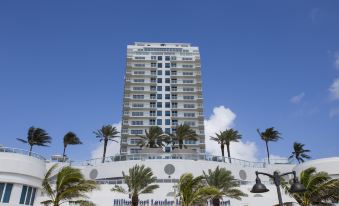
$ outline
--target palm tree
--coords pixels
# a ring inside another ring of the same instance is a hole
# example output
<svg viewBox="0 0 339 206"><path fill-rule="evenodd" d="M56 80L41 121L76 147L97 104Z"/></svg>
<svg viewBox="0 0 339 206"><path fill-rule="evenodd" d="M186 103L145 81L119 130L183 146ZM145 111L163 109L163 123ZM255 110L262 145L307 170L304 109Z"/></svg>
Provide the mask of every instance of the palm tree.
<svg viewBox="0 0 339 206"><path fill-rule="evenodd" d="M55 206L59 206L64 203L79 205L95 205L87 199L86 193L90 192L98 188L95 181L90 180L86 180L83 175L80 171L80 169L73 168L69 166L63 168L54 176L52 175L57 166L57 163L49 169L45 175L42 184L43 191L47 194L48 199L40 203L46 206L50 205Z"/></svg>
<svg viewBox="0 0 339 206"><path fill-rule="evenodd" d="M197 140L198 134L197 136L196 132L188 125L183 124L176 127L176 132L170 136L172 136L173 145L174 143L175 145L174 141L178 141L179 147L181 150L183 146L186 147L184 144L184 140Z"/></svg>
<svg viewBox="0 0 339 206"><path fill-rule="evenodd" d="M210 140L216 141L219 145L220 144L221 153L223 158L223 162L224 161L225 151L224 152L225 143L225 139L223 135L222 136L223 132L221 130L220 133L221 134L215 133L216 137L212 137L211 135Z"/></svg>
<svg viewBox="0 0 339 206"><path fill-rule="evenodd" d="M278 141L281 137L281 133L278 131L273 128L275 127L270 127L272 128L267 128L264 132L260 132L260 131L258 128L257 131L263 141L265 141L266 147L267 152L268 164L270 164L270 155L268 146L268 142L270 141L274 142Z"/></svg>
<svg viewBox="0 0 339 206"><path fill-rule="evenodd" d="M225 144L226 145L228 156L229 162L231 163L230 147L230 143L233 142L238 142L240 138L241 140L241 135L237 130L231 129L227 129L224 131L220 132L220 134L215 134L217 135L216 139L215 137L211 137L211 140L218 141L216 142L220 141L219 145L220 143L221 145L222 155L224 158L224 146ZM222 142L224 145L221 144Z"/></svg>
<svg viewBox="0 0 339 206"><path fill-rule="evenodd" d="M300 183L304 185L307 190L303 193L290 193L290 195L297 201L300 206L323 205L334 205L330 203L339 201L339 179L333 179L325 172L316 172L316 168L312 167L301 172L300 177ZM282 184L287 194L290 189L290 186L286 184Z"/></svg>
<svg viewBox="0 0 339 206"><path fill-rule="evenodd" d="M63 157L65 162L65 160L66 154L65 154L67 146L70 145L75 145L82 144L82 143L75 133L71 132L67 132L69 133L66 133L63 139L64 148L63 151Z"/></svg>
<svg viewBox="0 0 339 206"><path fill-rule="evenodd" d="M212 199L213 206L219 206L220 204L220 199L224 196L237 199L237 200L241 200L241 197L244 197L248 195L244 193L241 190L237 189L239 187L239 183L235 180L230 171L229 171L224 168L219 169L219 165L213 172L210 168L207 174L203 170L203 175L208 185L214 187L218 189L218 194L214 195Z"/></svg>
<svg viewBox="0 0 339 206"><path fill-rule="evenodd" d="M140 137L142 139L138 145L141 147L146 147L153 148L162 147L163 145L163 141L166 136L163 132L161 127L155 126L151 126L148 131L146 129L145 132L145 136L139 135L137 136Z"/></svg>
<svg viewBox="0 0 339 206"><path fill-rule="evenodd" d="M104 163L106 154L106 152L108 141L112 141L118 143L118 142L119 141L115 140L118 136L117 134L119 133L116 128L111 125L105 125L100 129L99 130L92 132L97 136L95 137L100 138L100 142L103 141L104 141L104 148L103 152L102 163Z"/></svg>
<svg viewBox="0 0 339 206"><path fill-rule="evenodd" d="M121 186L115 185L115 187L111 190L113 191L122 193L129 194L131 198L132 206L137 206L139 201L139 195L142 194L152 193L155 189L159 188L159 185L155 184L152 184L156 182L156 178L153 174L152 169L143 165L139 166L140 165L135 165L135 166L129 169L129 173L127 176L123 171L122 173L124 180L128 187L128 191L127 191L123 188Z"/></svg>
<svg viewBox="0 0 339 206"><path fill-rule="evenodd" d="M209 186L204 183L204 177L202 176L195 177L190 173L186 173L182 175L181 176L178 183L178 196L180 197L182 206L191 206L201 204L211 198L218 194L219 194L219 190L215 187Z"/></svg>
<svg viewBox="0 0 339 206"><path fill-rule="evenodd" d="M307 153L311 151L307 149L302 148L306 145L296 142L294 142L293 148L294 150L289 158L290 160L294 158L294 156L297 161L298 161L299 165L302 161L302 163L305 162L305 159L310 159L311 157L305 153Z"/></svg>
<svg viewBox="0 0 339 206"><path fill-rule="evenodd" d="M36 128L32 126L32 127L29 128L27 136L27 140L19 138L16 139L19 141L30 145L29 154L30 156L34 145L41 146L48 146L48 144L50 144L52 139L45 130L44 130L40 128Z"/></svg>

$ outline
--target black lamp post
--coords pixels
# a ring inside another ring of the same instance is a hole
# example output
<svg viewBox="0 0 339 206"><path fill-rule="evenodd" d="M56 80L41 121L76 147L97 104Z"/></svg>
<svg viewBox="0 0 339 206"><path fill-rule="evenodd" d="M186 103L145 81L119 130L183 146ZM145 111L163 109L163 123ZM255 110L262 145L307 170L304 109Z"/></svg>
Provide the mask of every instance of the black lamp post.
<svg viewBox="0 0 339 206"><path fill-rule="evenodd" d="M274 183L276 186L278 195L279 205L279 206L283 206L282 198L281 194L280 185L280 178L287 175L292 174L293 174L294 178L293 179L293 184L292 184L289 192L294 193L298 193L305 192L306 190L304 186L300 183L299 182L296 176L296 171L280 174L276 171L273 173L273 175L261 172L256 171L256 182L251 191L249 192L256 193L263 193L269 191L264 184L262 184L260 179L258 175L261 174L261 175L265 175L273 179Z"/></svg>

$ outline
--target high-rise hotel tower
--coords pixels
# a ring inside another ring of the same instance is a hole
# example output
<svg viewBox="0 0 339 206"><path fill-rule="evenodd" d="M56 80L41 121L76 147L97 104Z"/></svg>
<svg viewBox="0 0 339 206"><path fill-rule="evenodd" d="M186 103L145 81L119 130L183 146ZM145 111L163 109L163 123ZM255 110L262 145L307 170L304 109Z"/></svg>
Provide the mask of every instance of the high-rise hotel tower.
<svg viewBox="0 0 339 206"><path fill-rule="evenodd" d="M181 124L189 125L199 136L197 141L187 139L184 143L190 151L200 153L205 153L204 121L200 57L199 48L186 43L159 43L137 42L133 45L127 45L127 56L125 80L122 124L121 139L121 154L127 154L140 153L141 149L138 145L139 139L136 135L144 135L146 130L153 126L159 126L167 133L174 133L177 126ZM170 152L170 146L163 148L164 151Z"/></svg>

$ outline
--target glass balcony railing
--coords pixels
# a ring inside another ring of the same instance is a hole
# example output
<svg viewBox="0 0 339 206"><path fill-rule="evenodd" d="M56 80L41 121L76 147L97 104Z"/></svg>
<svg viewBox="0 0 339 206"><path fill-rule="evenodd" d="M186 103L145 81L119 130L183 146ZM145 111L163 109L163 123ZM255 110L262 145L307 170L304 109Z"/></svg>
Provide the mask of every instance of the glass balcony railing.
<svg viewBox="0 0 339 206"><path fill-rule="evenodd" d="M31 152L27 150L19 149L15 148L1 147L0 148L0 153L13 153L20 154L28 156L31 156L41 160L45 160L46 159L42 156L33 152Z"/></svg>

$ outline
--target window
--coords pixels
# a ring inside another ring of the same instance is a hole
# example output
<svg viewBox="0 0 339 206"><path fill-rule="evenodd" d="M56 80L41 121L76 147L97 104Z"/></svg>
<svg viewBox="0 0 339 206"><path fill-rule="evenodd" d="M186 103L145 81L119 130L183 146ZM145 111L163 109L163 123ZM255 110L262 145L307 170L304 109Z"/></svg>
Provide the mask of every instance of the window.
<svg viewBox="0 0 339 206"><path fill-rule="evenodd" d="M166 102L165 104L165 108L170 108L170 102Z"/></svg>
<svg viewBox="0 0 339 206"><path fill-rule="evenodd" d="M176 60L176 56L171 56L171 60Z"/></svg>
<svg viewBox="0 0 339 206"><path fill-rule="evenodd" d="M170 99L170 94L165 94L165 99Z"/></svg>
<svg viewBox="0 0 339 206"><path fill-rule="evenodd" d="M160 63L156 64L159 65L156 67L161 68L162 68L162 63Z"/></svg>
<svg viewBox="0 0 339 206"><path fill-rule="evenodd" d="M151 79L151 83L156 83L156 78L151 78L150 81Z"/></svg>
<svg viewBox="0 0 339 206"><path fill-rule="evenodd" d="M141 149L139 148L131 148L130 151L131 154L140 153Z"/></svg>
<svg viewBox="0 0 339 206"><path fill-rule="evenodd" d="M171 81L173 84L177 83L177 79L171 79Z"/></svg>
<svg viewBox="0 0 339 206"><path fill-rule="evenodd" d="M162 125L162 119L157 119L157 125Z"/></svg>
<svg viewBox="0 0 339 206"><path fill-rule="evenodd" d="M158 78L157 81L157 83L162 83L162 78Z"/></svg>
<svg viewBox="0 0 339 206"><path fill-rule="evenodd" d="M139 108L143 108L144 106L144 104L139 103L135 103L131 106L134 107Z"/></svg>
<svg viewBox="0 0 339 206"><path fill-rule="evenodd" d="M137 83L142 83L146 81L143 79L134 79L133 81Z"/></svg>
<svg viewBox="0 0 339 206"><path fill-rule="evenodd" d="M186 61L190 61L194 59L190 58L187 58L183 57L182 60Z"/></svg>
<svg viewBox="0 0 339 206"><path fill-rule="evenodd" d="M144 99L144 95L133 95L133 99Z"/></svg>
<svg viewBox="0 0 339 206"><path fill-rule="evenodd" d="M162 91L162 86L157 86L157 91Z"/></svg>
<svg viewBox="0 0 339 206"><path fill-rule="evenodd" d="M150 105L151 108L154 108L156 104L155 102L151 102Z"/></svg>
<svg viewBox="0 0 339 206"><path fill-rule="evenodd" d="M157 116L162 116L162 111L157 111Z"/></svg>
<svg viewBox="0 0 339 206"><path fill-rule="evenodd" d="M165 63L165 68L170 68L170 63Z"/></svg>
<svg viewBox="0 0 339 206"><path fill-rule="evenodd" d="M177 126L178 124L178 120L173 119L172 121L172 125Z"/></svg>
<svg viewBox="0 0 339 206"><path fill-rule="evenodd" d="M165 60L168 61L170 61L170 56L165 56Z"/></svg>
<svg viewBox="0 0 339 206"><path fill-rule="evenodd" d="M162 70L158 70L157 73L158 75L162 75Z"/></svg>
<svg viewBox="0 0 339 206"><path fill-rule="evenodd" d="M195 113L184 113L184 117L195 117Z"/></svg>
<svg viewBox="0 0 339 206"><path fill-rule="evenodd" d="M157 102L157 108L162 108L162 102Z"/></svg>
<svg viewBox="0 0 339 206"><path fill-rule="evenodd" d="M133 87L133 90L136 91L144 91L144 87Z"/></svg>
<svg viewBox="0 0 339 206"><path fill-rule="evenodd" d="M165 83L170 83L170 78L166 78L165 81Z"/></svg>
<svg viewBox="0 0 339 206"><path fill-rule="evenodd" d="M9 203L10 198L13 185L12 183L0 183L0 202L7 203Z"/></svg>
<svg viewBox="0 0 339 206"><path fill-rule="evenodd" d="M170 75L170 71L168 69L166 72L165 70L165 75L168 76Z"/></svg>
<svg viewBox="0 0 339 206"><path fill-rule="evenodd" d="M172 99L177 99L177 94L172 94Z"/></svg>
<svg viewBox="0 0 339 206"><path fill-rule="evenodd" d="M157 99L162 99L162 94L157 94Z"/></svg>
<svg viewBox="0 0 339 206"><path fill-rule="evenodd" d="M150 90L152 91L156 91L156 86L150 86Z"/></svg>
<svg viewBox="0 0 339 206"><path fill-rule="evenodd" d="M139 139L130 139L130 144L136 145L140 143L142 141Z"/></svg>
<svg viewBox="0 0 339 206"><path fill-rule="evenodd" d="M171 131L170 128L165 128L165 132L166 134L170 134Z"/></svg>
<svg viewBox="0 0 339 206"><path fill-rule="evenodd" d="M155 116L156 112L157 111L150 111L150 116Z"/></svg>
<svg viewBox="0 0 339 206"><path fill-rule="evenodd" d="M193 72L183 72L182 74L185 76L192 76L193 74Z"/></svg>
<svg viewBox="0 0 339 206"><path fill-rule="evenodd" d="M132 116L143 116L143 112L132 112Z"/></svg>
<svg viewBox="0 0 339 206"><path fill-rule="evenodd" d="M146 58L142 56L135 56L135 59L138 60L144 60Z"/></svg>
<svg viewBox="0 0 339 206"><path fill-rule="evenodd" d="M185 92L190 92L188 91L193 92L194 90L194 88L186 87L184 87L183 90Z"/></svg>
<svg viewBox="0 0 339 206"><path fill-rule="evenodd" d="M194 96L183 96L183 99L186 100L194 100Z"/></svg>
<svg viewBox="0 0 339 206"><path fill-rule="evenodd" d="M194 80L183 80L183 83L186 84L190 84L194 83Z"/></svg>
<svg viewBox="0 0 339 206"><path fill-rule="evenodd" d="M183 64L182 67L185 68L193 68L193 65L189 64Z"/></svg>
<svg viewBox="0 0 339 206"><path fill-rule="evenodd" d="M173 103L172 104L172 108L177 108L177 103L175 102Z"/></svg>
<svg viewBox="0 0 339 206"><path fill-rule="evenodd" d="M151 60L156 60L156 56L151 56Z"/></svg>
<svg viewBox="0 0 339 206"><path fill-rule="evenodd" d="M150 125L155 125L155 119L150 119L149 122Z"/></svg>
<svg viewBox="0 0 339 206"><path fill-rule="evenodd" d="M170 116L170 111L165 111L165 116Z"/></svg>
<svg viewBox="0 0 339 206"><path fill-rule="evenodd" d="M156 99L156 95L154 94L150 94L150 99Z"/></svg>
<svg viewBox="0 0 339 206"><path fill-rule="evenodd" d="M193 126L195 126L195 124L196 126L195 121L184 121L184 125Z"/></svg>
<svg viewBox="0 0 339 206"><path fill-rule="evenodd" d="M162 60L162 56L158 56L158 60L161 61Z"/></svg>
<svg viewBox="0 0 339 206"><path fill-rule="evenodd" d="M156 71L151 71L151 76L155 76L156 75Z"/></svg>
<svg viewBox="0 0 339 206"><path fill-rule="evenodd" d="M143 134L143 130L131 130L131 134L138 135L139 135Z"/></svg>
<svg viewBox="0 0 339 206"><path fill-rule="evenodd" d="M131 124L134 125L143 125L143 121L131 121Z"/></svg>
<svg viewBox="0 0 339 206"><path fill-rule="evenodd" d="M19 204L32 205L34 204L34 201L36 192L36 188L31 187L24 185L23 185Z"/></svg>
<svg viewBox="0 0 339 206"><path fill-rule="evenodd" d="M196 144L197 141L195 140L185 140L185 144Z"/></svg>
<svg viewBox="0 0 339 206"><path fill-rule="evenodd" d="M170 86L165 86L165 91L170 91Z"/></svg>
<svg viewBox="0 0 339 206"><path fill-rule="evenodd" d="M184 108L195 108L195 105L193 104L184 104Z"/></svg>
<svg viewBox="0 0 339 206"><path fill-rule="evenodd" d="M128 132L128 130L126 129L122 129L122 133L125 134L129 133Z"/></svg>
<svg viewBox="0 0 339 206"><path fill-rule="evenodd" d="M170 119L165 119L165 125L170 125L171 121Z"/></svg>
<svg viewBox="0 0 339 206"><path fill-rule="evenodd" d="M171 63L171 67L173 68L177 67L177 64L175 63Z"/></svg>
<svg viewBox="0 0 339 206"><path fill-rule="evenodd" d="M177 75L177 71L171 71L171 75Z"/></svg>
<svg viewBox="0 0 339 206"><path fill-rule="evenodd" d="M134 71L134 74L138 75L142 75L145 74L145 71Z"/></svg>
<svg viewBox="0 0 339 206"><path fill-rule="evenodd" d="M145 67L145 64L134 64L135 67Z"/></svg>
<svg viewBox="0 0 339 206"><path fill-rule="evenodd" d="M155 63L151 63L151 67L154 67L155 68L157 64Z"/></svg>

